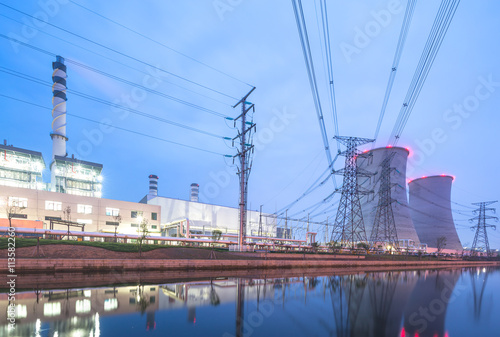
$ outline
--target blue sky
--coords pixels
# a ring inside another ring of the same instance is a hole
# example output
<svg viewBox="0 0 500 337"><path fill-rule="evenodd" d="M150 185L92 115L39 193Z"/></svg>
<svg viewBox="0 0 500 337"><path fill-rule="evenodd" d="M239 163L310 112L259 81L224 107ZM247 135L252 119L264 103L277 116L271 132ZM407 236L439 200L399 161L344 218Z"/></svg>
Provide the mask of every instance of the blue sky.
<svg viewBox="0 0 500 337"><path fill-rule="evenodd" d="M89 39L85 40L34 20L4 6L0 6L0 32L39 48L228 116L236 117L240 111L230 107L251 88L246 82L257 87L249 100L256 104L257 144L249 191L250 208L274 212L298 198L326 168L326 161L291 4L289 0L191 1L95 1L74 0L80 4L145 35L173 49L231 75L233 79L95 15L67 0L25 1L1 0L2 3ZM498 199L496 136L500 120L494 109L500 105L500 67L498 62L499 2L462 0L398 145L411 148L409 179L441 173L456 176L451 196L457 211L454 215L463 244L472 243L473 232L469 230L470 203ZM78 158L104 164L104 198L138 201L148 192L148 174L159 174L159 195L187 199L191 182L199 182L202 202L234 206L238 204L238 185L232 161L228 158L116 130L103 132L99 124L67 116L68 152ZM328 5L340 135L373 137L407 1L330 1ZM120 104L127 104L137 110L221 136L234 137L236 132L226 120L208 113L132 87L72 64L68 64L68 88ZM51 157L50 126L51 91L48 87L0 72L3 94L48 107L43 109L0 97L1 109L0 137L15 146L43 152L48 166ZM227 141L142 117L68 93L67 113L99 121L108 121L115 126L223 154L235 154ZM417 5L377 145L386 145L437 11L439 1L419 1ZM0 66L50 82L53 57L1 38ZM328 136L333 138L333 124L328 105L326 78L314 2L304 0L304 10L324 109ZM395 9L357 52L349 55L341 48L354 44L357 32L366 32L380 14ZM298 218L307 214L302 210L326 197L333 189L331 180L288 211ZM327 203L317 210L326 210L316 221L335 216L335 208ZM500 248L500 233L490 231L491 246ZM157 71L130 58L135 58L176 75ZM470 111L459 112L458 107L468 104ZM89 41L120 51L121 55ZM208 90L192 83L198 83L214 90ZM342 159L335 164L338 170L342 165Z"/></svg>

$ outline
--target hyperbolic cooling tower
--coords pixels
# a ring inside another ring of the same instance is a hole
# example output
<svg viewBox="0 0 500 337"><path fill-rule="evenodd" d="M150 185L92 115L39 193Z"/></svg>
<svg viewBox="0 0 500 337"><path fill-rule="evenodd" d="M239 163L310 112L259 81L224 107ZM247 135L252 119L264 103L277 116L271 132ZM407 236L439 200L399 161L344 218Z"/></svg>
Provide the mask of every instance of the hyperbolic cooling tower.
<svg viewBox="0 0 500 337"><path fill-rule="evenodd" d="M399 147L385 147L371 150L358 157L357 160L358 168L375 174L370 177L358 177L358 184L362 190L371 191L367 194L361 194L360 198L367 238L370 238L374 222L378 204L378 194L380 185L381 165L382 161L388 156L395 153L390 163L391 170L390 181L392 185L391 189L392 207L398 240L408 239L414 241L415 245L419 245L420 241L411 218L408 206L406 188L406 167L409 150Z"/></svg>
<svg viewBox="0 0 500 337"><path fill-rule="evenodd" d="M463 250L453 220L451 206L451 189L453 177L446 175L440 176L433 176L416 179L409 183L409 202L412 219L421 242L426 244L430 247L437 248L437 240L441 237L446 237L446 244L445 249L453 249L458 251Z"/></svg>

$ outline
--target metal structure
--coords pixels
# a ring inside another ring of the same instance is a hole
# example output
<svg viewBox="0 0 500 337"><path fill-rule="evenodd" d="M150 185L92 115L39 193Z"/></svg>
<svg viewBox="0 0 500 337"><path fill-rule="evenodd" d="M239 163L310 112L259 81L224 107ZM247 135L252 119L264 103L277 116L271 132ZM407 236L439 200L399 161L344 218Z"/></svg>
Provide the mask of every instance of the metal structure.
<svg viewBox="0 0 500 337"><path fill-rule="evenodd" d="M379 199L373 227L371 232L370 241L372 245L383 244L383 245L387 244L392 247L398 248L398 239L392 206L392 204L395 200L391 198L391 189L395 185L391 183L390 175L393 170L390 164L395 155L394 152L387 155L384 159L381 164L380 186L379 188L378 195Z"/></svg>
<svg viewBox="0 0 500 337"><path fill-rule="evenodd" d="M254 150L253 139L253 132L255 132L255 125L253 122L253 118L249 122L247 119L247 115L250 111L254 112L255 108L254 104L247 101L248 96L255 90L255 86L232 108L235 108L241 104L241 114L234 120L235 126L239 118L241 121L241 128L238 132L238 134L233 140L233 147L235 140L239 139L239 145L238 154L234 156L233 160L237 157L239 157L239 165L238 170L240 190L239 197L239 223L240 223L238 244L239 244L241 250L245 242L246 229L247 197L247 192L248 179L250 172L252 163L251 156Z"/></svg>
<svg viewBox="0 0 500 337"><path fill-rule="evenodd" d="M457 253L462 251L462 245L458 236L454 222L451 206L451 190L453 177L448 175L439 175L419 178L409 182L409 203L410 213L417 233L421 243L427 244L431 248L442 248L449 250L453 250ZM441 240L445 238L446 245L443 247Z"/></svg>
<svg viewBox="0 0 500 337"><path fill-rule="evenodd" d="M26 188L42 190L45 189L45 182L43 184L42 173L45 168L45 163L42 154L39 152L23 149L7 145L7 141L5 140L3 145L0 145L0 185L7 186Z"/></svg>
<svg viewBox="0 0 500 337"><path fill-rule="evenodd" d="M365 230L360 200L360 188L358 184L358 177L363 176L370 176L371 174L363 170L358 169L356 158L361 154L356 148L361 145L372 142L375 140L355 137L333 137L346 146L346 150L340 154L346 157L344 168L334 173L343 175L343 185L341 188L341 197L332 233L332 240L339 242L342 248L350 244L350 248L355 248L355 242L366 242L367 238Z"/></svg>
<svg viewBox="0 0 500 337"><path fill-rule="evenodd" d="M487 233L487 227L490 227L496 230L496 226L487 224L486 221L488 219L492 219L498 221L497 217L486 215L486 212L489 211L495 212L495 208L487 208L486 206L490 205L498 201L491 201L487 202L483 202L475 203L472 204L480 207L473 212L479 215L469 220L470 222L477 221L477 225L470 228L476 231L472 247L472 254L475 255L481 250L484 249L488 257L492 255L490 250L488 238Z"/></svg>

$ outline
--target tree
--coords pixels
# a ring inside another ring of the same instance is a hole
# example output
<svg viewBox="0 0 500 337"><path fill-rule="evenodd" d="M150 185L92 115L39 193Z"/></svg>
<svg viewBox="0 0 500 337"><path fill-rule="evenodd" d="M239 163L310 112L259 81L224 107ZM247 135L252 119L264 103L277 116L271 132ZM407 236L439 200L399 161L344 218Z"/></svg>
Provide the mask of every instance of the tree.
<svg viewBox="0 0 500 337"><path fill-rule="evenodd" d="M149 233L148 220L144 218L139 226L138 231L137 229L138 234L137 245L138 243L139 253L140 257L142 257L142 246L145 240L147 240L147 237Z"/></svg>
<svg viewBox="0 0 500 337"><path fill-rule="evenodd" d="M71 221L71 206L67 206L63 211L63 215L65 220L67 221Z"/></svg>
<svg viewBox="0 0 500 337"><path fill-rule="evenodd" d="M437 253L440 254L446 245L447 238L444 236L442 236L437 238L436 246L437 248Z"/></svg>
<svg viewBox="0 0 500 337"><path fill-rule="evenodd" d="M6 197L5 200L4 205L4 209L8 219L9 223L9 227L12 227L12 218L15 218L17 214L19 214L27 207L25 207L11 197Z"/></svg>
<svg viewBox="0 0 500 337"><path fill-rule="evenodd" d="M364 249L368 254L368 252L370 248L370 247L367 243L363 242L361 242L357 244L357 248L362 249Z"/></svg>
<svg viewBox="0 0 500 337"><path fill-rule="evenodd" d="M121 222L122 220L122 218L120 214L119 213L115 216L113 216L114 221L118 224L115 224L115 242L117 242L117 228Z"/></svg>
<svg viewBox="0 0 500 337"><path fill-rule="evenodd" d="M327 243L327 245L332 251L333 254L337 249L341 248L341 245L336 241L331 241Z"/></svg>
<svg viewBox="0 0 500 337"><path fill-rule="evenodd" d="M319 242L313 242L311 243L312 251L315 252L316 252L318 247L319 247Z"/></svg>
<svg viewBox="0 0 500 337"><path fill-rule="evenodd" d="M212 250L210 254L210 259L216 259L216 257L214 249L215 243L220 240L222 233L222 231L220 230L213 230L212 233Z"/></svg>

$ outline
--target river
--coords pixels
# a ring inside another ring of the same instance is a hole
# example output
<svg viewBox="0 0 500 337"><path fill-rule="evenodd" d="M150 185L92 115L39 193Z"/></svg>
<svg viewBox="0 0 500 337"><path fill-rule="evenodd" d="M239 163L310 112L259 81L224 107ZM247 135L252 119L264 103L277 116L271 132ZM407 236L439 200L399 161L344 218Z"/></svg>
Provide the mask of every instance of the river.
<svg viewBox="0 0 500 337"><path fill-rule="evenodd" d="M4 289L0 296L0 336L66 337L139 336L215 336L225 337L238 336L395 336L445 337L498 335L500 328L500 267L474 268L345 273L341 275L326 272L321 276L310 276L306 271L298 275L277 278L257 277L196 277L180 280L168 280L151 284L140 281L122 284L115 278L107 285L75 288L70 285L53 289L48 286L38 289L19 289L16 293L15 329L9 330L7 315L8 300Z"/></svg>

